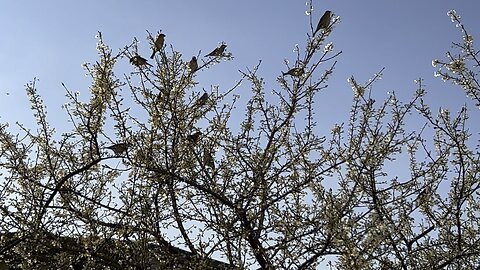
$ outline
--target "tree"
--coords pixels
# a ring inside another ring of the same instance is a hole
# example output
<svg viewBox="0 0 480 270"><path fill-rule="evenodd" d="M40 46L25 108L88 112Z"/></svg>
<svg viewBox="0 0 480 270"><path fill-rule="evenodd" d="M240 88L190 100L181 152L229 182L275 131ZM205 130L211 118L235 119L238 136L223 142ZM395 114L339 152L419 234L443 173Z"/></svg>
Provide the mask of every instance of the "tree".
<svg viewBox="0 0 480 270"><path fill-rule="evenodd" d="M11 268L28 269L162 269L313 269L328 260L339 269L474 269L480 266L479 231L479 146L472 147L471 133L466 125L468 117L466 106L455 117L442 108L436 116L423 100L426 91L421 79L417 80L418 90L409 102L401 102L393 92L387 100L376 102L372 87L382 72L363 85L352 76L350 80L354 95L348 124L339 124L326 131L317 127L314 100L333 73L338 53L327 40L339 21L336 16L329 26L314 34L312 22L305 49L297 51L297 59L293 65L286 64L283 75L276 78L279 88L269 97L264 88L264 79L259 74L260 64L241 72L241 80L229 90L201 90L195 76L233 57L227 50L208 57L195 56L199 62L193 71L188 60L172 46L158 49L152 65L144 63L133 65L131 73L119 79L113 70L118 62L140 56L136 40L115 54L98 35L98 61L85 67L92 79L89 100L85 100L65 86L68 102L64 107L71 121L71 130L60 135L48 122L46 109L37 91L35 79L26 87L38 125L33 130L20 124L21 133L9 133L7 124L0 125L0 166L3 178L0 188L1 234L1 257ZM477 60L472 39L462 25L464 44L458 44L463 54L445 61L433 61L448 69L437 74L460 85L478 102ZM239 128L231 122L237 98L235 91L241 82L250 82L252 92ZM408 177L400 177L390 164L404 154L409 157ZM407 119L416 113L425 122L424 129L408 131ZM451 17L460 24L460 18L452 11ZM427 138L428 130L434 130L433 138ZM154 35L147 38L154 44Z"/></svg>

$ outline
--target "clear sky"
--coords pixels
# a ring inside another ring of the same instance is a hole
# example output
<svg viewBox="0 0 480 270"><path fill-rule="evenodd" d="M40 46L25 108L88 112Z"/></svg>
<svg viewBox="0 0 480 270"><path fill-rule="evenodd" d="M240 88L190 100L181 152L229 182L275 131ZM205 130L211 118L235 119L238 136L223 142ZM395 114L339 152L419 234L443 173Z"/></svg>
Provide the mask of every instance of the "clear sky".
<svg viewBox="0 0 480 270"><path fill-rule="evenodd" d="M95 38L97 31L101 31L106 42L116 51L128 44L136 37L140 40L140 51L147 57L151 51L145 38L147 30L153 33L161 29L166 35L166 44L173 44L176 50L183 52L186 60L200 51L207 53L223 40L228 44L228 49L236 59L198 74L197 78L207 90L212 83L227 88L240 78L238 70L254 66L262 59L260 74L265 76L269 87L275 87L275 79L284 68L283 59L295 60L294 44L304 45L309 27L306 2L297 0L233 1L208 0L162 1L87 0L83 1L2 1L0 5L0 23L2 38L0 44L0 122L30 121L31 117L23 86L35 77L40 80L37 85L52 115L56 115L65 99L61 81L69 87L87 95L89 81L80 65L84 62L96 61ZM414 79L420 77L424 78L431 105L456 108L465 102L470 105L463 92L433 77L432 59L443 57L453 41L460 41L461 35L446 14L448 10L455 8L474 37L480 38L479 19L480 1L457 1L443 0L419 1L415 0L397 1L390 0L340 1L314 1L314 25L325 10L329 9L341 17L341 21L328 40L334 43L336 51L343 51L328 87L320 97L319 110L329 112L330 123L346 121L352 93L346 79L353 74L359 82L365 82L382 67L386 67L382 81L374 87L380 96L394 89L401 99L407 100L415 90Z"/></svg>
<svg viewBox="0 0 480 270"><path fill-rule="evenodd" d="M37 86L49 110L49 119L59 125L65 124L66 116L61 107L66 100L61 83L87 97L90 82L81 66L85 62L95 62L97 58L95 34L101 30L105 42L116 52L137 37L140 41L140 52L145 58L150 55L150 47L146 39L146 30L154 33L160 30L166 34L166 43L184 54L187 61L201 49L204 56L224 40L228 45L227 51L233 52L234 60L198 73L199 88L209 89L211 84L219 84L222 90L230 87L241 77L237 70L255 66L262 59L259 74L264 76L268 87L274 88L276 77L286 70L283 59L295 60L295 43L304 48L306 36L310 29L305 0L171 0L159 1L93 0L71 1L49 0L44 1L6 0L0 2L0 123L8 122L13 126L16 121L32 124L33 117L23 86L35 77L39 79ZM479 133L480 112L459 88L433 77L432 58L443 58L452 41L461 41L461 34L446 14L451 9L455 9L476 41L480 39L480 0L348 0L315 0L313 18L315 26L324 10L331 10L342 19L327 40L334 43L335 51L343 51L328 86L317 98L319 126L328 134L334 123L347 122L353 94L347 79L352 75L362 84L385 66L383 79L373 87L377 99L385 99L388 92L395 91L399 99L407 102L416 90L413 80L422 77L428 93L426 100L433 108L446 107L456 112L464 102L470 106L472 132ZM239 91L241 96L249 91L248 84L243 84ZM419 121L418 128L425 122ZM116 73L121 78L123 73Z"/></svg>
<svg viewBox="0 0 480 270"><path fill-rule="evenodd" d="M0 44L0 122L30 122L32 118L23 86L35 77L40 80L37 85L50 111L50 117L56 122L62 104L66 101L61 83L87 96L90 82L81 66L82 62L93 62L97 59L95 48L97 31L101 31L107 44L116 51L128 44L136 37L140 40L140 52L145 56L150 55L150 48L145 38L147 30L153 33L161 29L167 36L166 43L171 44L188 60L200 50L206 54L222 41L226 42L235 59L198 74L199 86L209 90L210 84L218 84L224 88L231 87L240 76L237 70L252 67L262 60L260 72L266 79L268 87L275 88L275 78L286 69L283 65L283 59L295 60L294 45L298 43L301 47L305 44L306 34L310 29L305 1L291 0L265 0L225 1L215 0L154 1L96 0L72 1L33 1L18 0L0 2L0 24L2 37ZM396 91L399 98L406 101L411 97L416 87L412 80L423 77L428 93L427 99L432 107L450 107L455 111L465 102L473 108L473 102L467 99L461 90L432 76L435 70L430 64L433 58L442 58L451 47L451 41L461 41L461 34L446 14L448 10L455 9L473 36L480 39L479 18L480 1L472 0L457 1L445 0L426 1L408 0L314 1L314 25L327 8L340 16L341 20L328 40L334 43L336 51L343 51L329 85L318 97L318 111L328 113L327 117L321 117L318 121L329 129L334 122L346 122L352 98L352 91L346 80L353 74L359 82L364 82L385 66L384 79L374 87L379 99L387 96L388 91ZM239 91L248 91L248 85L244 84ZM480 113L474 112L471 117L478 117Z"/></svg>

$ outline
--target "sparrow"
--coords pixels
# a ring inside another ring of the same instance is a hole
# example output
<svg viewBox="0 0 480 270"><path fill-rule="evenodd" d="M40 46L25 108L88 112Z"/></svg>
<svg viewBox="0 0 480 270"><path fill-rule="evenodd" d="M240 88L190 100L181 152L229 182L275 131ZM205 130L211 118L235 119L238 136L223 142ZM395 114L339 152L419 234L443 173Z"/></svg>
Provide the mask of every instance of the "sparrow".
<svg viewBox="0 0 480 270"><path fill-rule="evenodd" d="M188 64L189 70L190 73L194 73L198 68L197 58L194 55L191 60L190 60Z"/></svg>
<svg viewBox="0 0 480 270"><path fill-rule="evenodd" d="M207 93L205 93L197 100L196 101L194 105L194 107L199 107L204 106L207 102L209 97Z"/></svg>
<svg viewBox="0 0 480 270"><path fill-rule="evenodd" d="M161 50L163 48L164 44L165 37L166 35L161 33L161 34L158 35L152 47L152 51L153 50L151 55L150 58L153 59L155 54Z"/></svg>
<svg viewBox="0 0 480 270"><path fill-rule="evenodd" d="M319 22L316 29L313 34L314 36L319 30L328 28L329 24L330 24L331 16L331 12L330 10L326 10L324 14L319 21Z"/></svg>
<svg viewBox="0 0 480 270"><path fill-rule="evenodd" d="M194 144L198 143L199 139L202 134L200 131L198 131L194 133L189 135L186 137L188 141Z"/></svg>
<svg viewBox="0 0 480 270"><path fill-rule="evenodd" d="M211 169L215 169L215 165L213 156L212 155L211 151L206 148L204 148L203 155L203 159L204 165L210 167Z"/></svg>
<svg viewBox="0 0 480 270"><path fill-rule="evenodd" d="M136 55L130 58L130 63L138 67L145 65L150 65L145 58L141 57L140 55L136 54Z"/></svg>
<svg viewBox="0 0 480 270"><path fill-rule="evenodd" d="M221 45L213 50L213 51L206 55L204 56L206 57L210 56L215 57L223 56L224 51L227 46L226 44L221 44Z"/></svg>
<svg viewBox="0 0 480 270"><path fill-rule="evenodd" d="M296 67L291 69L285 73L286 72L282 72L282 74L283 76L288 75L294 76L295 77L299 77L303 75L304 73L304 69L299 67Z"/></svg>
<svg viewBox="0 0 480 270"><path fill-rule="evenodd" d="M117 143L107 147L106 148L111 150L115 153L113 154L119 155L123 154L127 149L128 147L126 143Z"/></svg>

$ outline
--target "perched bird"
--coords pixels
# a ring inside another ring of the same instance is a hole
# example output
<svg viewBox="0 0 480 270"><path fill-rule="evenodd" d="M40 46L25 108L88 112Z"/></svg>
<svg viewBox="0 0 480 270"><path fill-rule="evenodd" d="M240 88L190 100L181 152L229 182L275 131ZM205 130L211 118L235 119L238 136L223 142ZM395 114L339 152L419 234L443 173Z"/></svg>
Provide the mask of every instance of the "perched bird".
<svg viewBox="0 0 480 270"><path fill-rule="evenodd" d="M288 75L294 76L295 77L299 77L303 75L304 73L304 69L299 67L296 67L291 69L285 73L286 72L282 72L282 74L283 76Z"/></svg>
<svg viewBox="0 0 480 270"><path fill-rule="evenodd" d="M141 57L140 55L136 54L136 55L130 58L130 63L138 67L145 65L150 65L145 58Z"/></svg>
<svg viewBox="0 0 480 270"><path fill-rule="evenodd" d="M154 55L162 49L164 45L165 37L167 35L160 33L157 37L152 47L152 53L150 57L152 60L154 57Z"/></svg>
<svg viewBox="0 0 480 270"><path fill-rule="evenodd" d="M189 70L190 73L194 73L198 68L197 58L194 55L191 60L190 60L188 64Z"/></svg>
<svg viewBox="0 0 480 270"><path fill-rule="evenodd" d="M215 169L215 165L213 156L210 150L206 148L204 148L203 155L203 159L204 165L209 167L213 170Z"/></svg>
<svg viewBox="0 0 480 270"><path fill-rule="evenodd" d="M120 155L127 151L128 145L126 143L117 143L107 147L106 148L111 150L115 153L113 154Z"/></svg>
<svg viewBox="0 0 480 270"><path fill-rule="evenodd" d="M195 144L199 142L200 136L203 134L199 131L196 132L187 136L187 140L192 143Z"/></svg>
<svg viewBox="0 0 480 270"><path fill-rule="evenodd" d="M215 57L223 56L224 51L227 46L226 44L221 44L221 45L213 50L213 51L206 55L204 56L206 57L210 56Z"/></svg>
<svg viewBox="0 0 480 270"><path fill-rule="evenodd" d="M205 93L197 100L196 101L194 105L194 107L199 107L204 106L207 102L209 97L207 93Z"/></svg>
<svg viewBox="0 0 480 270"><path fill-rule="evenodd" d="M319 22L316 29L313 34L314 36L319 30L328 28L329 24L330 24L331 16L331 12L330 10L326 10L324 14L319 21Z"/></svg>

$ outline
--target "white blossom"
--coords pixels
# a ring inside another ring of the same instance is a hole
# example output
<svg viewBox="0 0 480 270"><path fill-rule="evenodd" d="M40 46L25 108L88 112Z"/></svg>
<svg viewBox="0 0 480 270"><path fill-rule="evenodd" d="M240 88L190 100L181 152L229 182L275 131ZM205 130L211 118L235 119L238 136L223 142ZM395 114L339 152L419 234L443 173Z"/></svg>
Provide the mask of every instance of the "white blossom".
<svg viewBox="0 0 480 270"><path fill-rule="evenodd" d="M448 69L454 73L460 73L464 71L465 67L465 66L464 62L460 59L456 59L452 61L451 61L447 67Z"/></svg>
<svg viewBox="0 0 480 270"><path fill-rule="evenodd" d="M325 53L329 52L333 50L334 46L332 42L328 43L324 48L324 53Z"/></svg>
<svg viewBox="0 0 480 270"><path fill-rule="evenodd" d="M463 37L465 45L470 46L473 44L473 36L471 35L466 35Z"/></svg>
<svg viewBox="0 0 480 270"><path fill-rule="evenodd" d="M449 118L450 113L448 109L444 108L441 108L440 111L440 116L443 118Z"/></svg>
<svg viewBox="0 0 480 270"><path fill-rule="evenodd" d="M339 134L341 132L341 128L340 126L336 124L331 130L331 134L334 136Z"/></svg>
<svg viewBox="0 0 480 270"><path fill-rule="evenodd" d="M455 18L459 18L459 15L458 17L455 10L451 10L447 12L447 15L451 18L452 22L455 22Z"/></svg>

